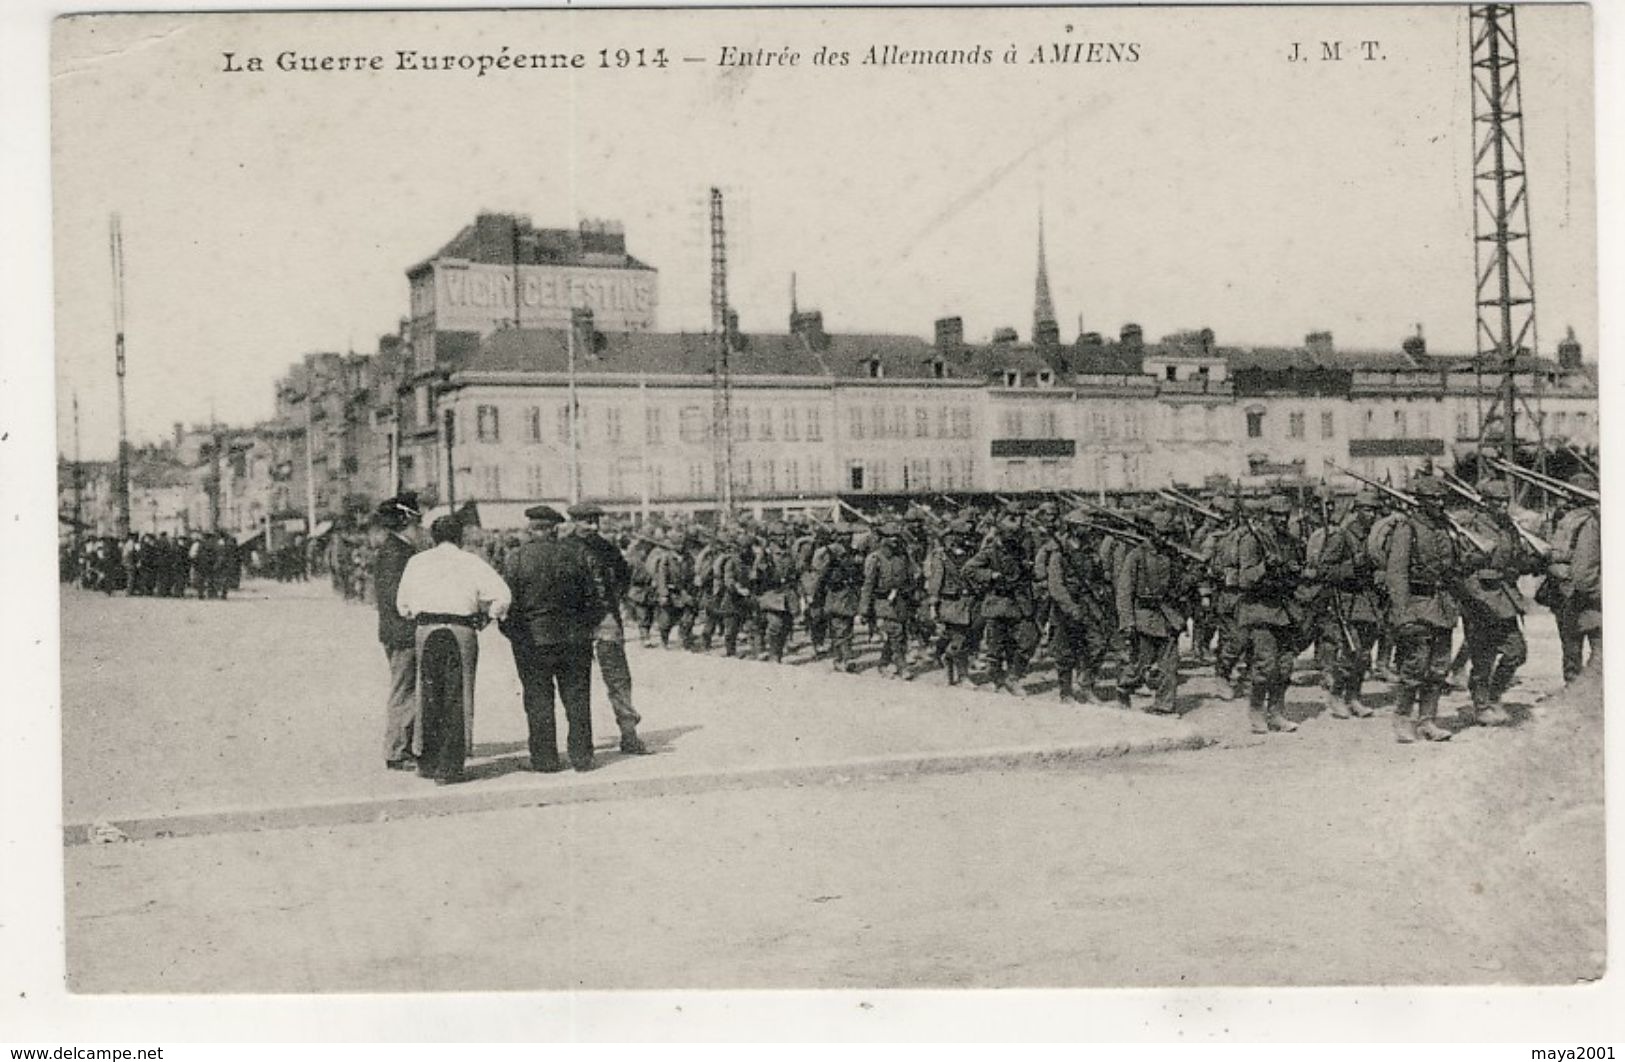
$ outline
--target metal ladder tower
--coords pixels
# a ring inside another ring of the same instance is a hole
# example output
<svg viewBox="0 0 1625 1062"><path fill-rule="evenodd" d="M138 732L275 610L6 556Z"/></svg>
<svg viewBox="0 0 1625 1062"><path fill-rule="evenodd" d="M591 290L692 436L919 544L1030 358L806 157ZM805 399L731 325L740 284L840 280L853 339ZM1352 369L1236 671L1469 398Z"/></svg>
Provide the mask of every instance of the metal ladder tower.
<svg viewBox="0 0 1625 1062"><path fill-rule="evenodd" d="M714 186L710 192L711 304L714 351L712 436L716 493L719 525L731 519L734 504L730 358L731 334L727 289L727 265L722 191Z"/></svg>
<svg viewBox="0 0 1625 1062"><path fill-rule="evenodd" d="M1519 406L1529 414L1542 455L1544 451L1544 424L1539 409L1541 373L1535 372L1534 407L1517 385L1517 358L1520 352L1539 353L1535 306L1535 280L1530 231L1515 5L1497 2L1469 7L1472 88L1474 236L1476 276L1476 342L1475 377L1479 399L1479 449L1498 442L1505 460L1517 461ZM1486 370L1501 376L1488 411L1483 408L1483 381Z"/></svg>
<svg viewBox="0 0 1625 1062"><path fill-rule="evenodd" d="M127 432L125 327L124 259L123 255L121 221L118 213L112 213L110 221L110 249L112 262L115 338L115 366L117 381L119 439L116 488L118 507L117 533L121 542L131 530L129 448Z"/></svg>

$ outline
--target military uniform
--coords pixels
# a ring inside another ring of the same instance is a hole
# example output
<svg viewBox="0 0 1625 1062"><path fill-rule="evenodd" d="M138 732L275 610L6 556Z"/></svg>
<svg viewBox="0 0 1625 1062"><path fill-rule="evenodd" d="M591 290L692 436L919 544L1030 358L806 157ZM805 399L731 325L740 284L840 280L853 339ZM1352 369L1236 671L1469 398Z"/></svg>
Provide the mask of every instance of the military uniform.
<svg viewBox="0 0 1625 1062"><path fill-rule="evenodd" d="M849 544L836 538L820 548L814 555L814 586L812 598L818 601L827 623L832 666L835 670L850 671L854 619L858 613L859 597L863 579L863 563ZM840 524L836 534L850 534L852 529Z"/></svg>
<svg viewBox="0 0 1625 1062"><path fill-rule="evenodd" d="M965 575L980 592L980 615L983 622L982 645L991 679L1007 691L1019 697L1025 694L1019 683L1025 672L1027 652L1022 649L1019 627L1032 618L1031 573L1021 532L1019 514L1007 512L1001 519L998 531L965 566Z"/></svg>
<svg viewBox="0 0 1625 1062"><path fill-rule="evenodd" d="M1330 712L1333 718L1368 717L1374 713L1361 699L1361 691L1382 620L1382 602L1375 585L1375 566L1366 548L1373 515L1381 505L1374 491L1359 494L1349 515L1325 535L1319 549L1311 558L1327 596L1324 638L1336 647L1331 659Z"/></svg>
<svg viewBox="0 0 1625 1062"><path fill-rule="evenodd" d="M698 539L690 539L673 530L668 537L665 547L650 556L652 589L656 606L656 625L662 646L670 648L672 631L676 630L681 648L691 650L695 618L694 563L688 546L698 544Z"/></svg>
<svg viewBox="0 0 1625 1062"><path fill-rule="evenodd" d="M1249 694L1249 720L1254 733L1295 731L1296 725L1284 715L1286 691L1289 687L1294 661L1304 645L1304 612L1295 595L1304 560L1301 544L1285 530L1284 518L1292 509L1286 497L1270 498L1267 523L1244 529L1237 539L1237 586L1240 592L1236 620L1248 637L1252 684Z"/></svg>
<svg viewBox="0 0 1625 1062"><path fill-rule="evenodd" d="M1556 604L1552 610L1557 619L1557 635L1563 646L1563 680L1570 683L1578 676L1585 661L1586 645L1590 643L1591 660L1602 665L1602 520L1596 505L1578 505L1562 514L1552 535L1552 557L1549 573L1556 586ZM1597 480L1583 473L1574 477L1574 484L1595 491Z"/></svg>
<svg viewBox="0 0 1625 1062"><path fill-rule="evenodd" d="M1047 593L1051 606L1051 645L1057 668L1060 700L1096 703L1094 687L1098 670L1109 649L1112 612L1099 595L1100 589L1111 586L1089 537L1078 528L1070 531L1047 565Z"/></svg>
<svg viewBox="0 0 1625 1062"><path fill-rule="evenodd" d="M902 527L889 523L881 530L881 538L867 565L858 608L860 614L875 619L881 638L881 668L890 667L892 675L902 678L911 677L908 670L908 635L918 583L918 571L902 539Z"/></svg>
<svg viewBox="0 0 1625 1062"><path fill-rule="evenodd" d="M971 648L970 637L974 620L975 598L964 568L974 551L975 530L968 520L957 520L950 524L944 537L926 557L923 567L923 587L929 614L937 627L933 653L946 665L948 684L956 685L968 675Z"/></svg>
<svg viewBox="0 0 1625 1062"><path fill-rule="evenodd" d="M780 534L770 535L768 544L756 557L751 575L751 583L756 595L757 608L763 624L763 657L774 662L782 662L795 617L799 594L799 584L794 559Z"/></svg>
<svg viewBox="0 0 1625 1062"><path fill-rule="evenodd" d="M1461 582L1462 619L1467 653L1472 668L1468 684L1472 703L1471 720L1487 725L1504 725L1511 721L1500 702L1528 655L1521 621L1528 607L1517 585L1518 576L1537 569L1540 560L1527 549L1503 512L1499 516L1480 510L1472 515L1471 530L1492 548L1477 554L1474 567ZM1480 492L1488 500L1503 502L1511 497L1508 486L1502 482L1485 483Z"/></svg>
<svg viewBox="0 0 1625 1062"><path fill-rule="evenodd" d="M1177 603L1182 591L1182 574L1175 559L1151 543L1132 544L1117 569L1114 587L1118 627L1124 641L1118 680L1118 700L1123 707L1131 706L1133 694L1155 674L1155 688L1151 711L1166 714L1175 712L1178 680L1178 639L1186 621Z"/></svg>
<svg viewBox="0 0 1625 1062"><path fill-rule="evenodd" d="M1452 733L1437 724L1437 710L1451 656L1451 635L1460 615L1459 605L1449 586L1457 579L1460 560L1455 542L1441 517L1420 513L1409 514L1395 526L1389 539L1385 575L1399 666L1398 700L1395 707L1396 738L1409 743L1419 736L1432 741L1448 740ZM1412 487L1416 496L1430 506L1440 506L1444 488L1433 479L1421 479Z"/></svg>

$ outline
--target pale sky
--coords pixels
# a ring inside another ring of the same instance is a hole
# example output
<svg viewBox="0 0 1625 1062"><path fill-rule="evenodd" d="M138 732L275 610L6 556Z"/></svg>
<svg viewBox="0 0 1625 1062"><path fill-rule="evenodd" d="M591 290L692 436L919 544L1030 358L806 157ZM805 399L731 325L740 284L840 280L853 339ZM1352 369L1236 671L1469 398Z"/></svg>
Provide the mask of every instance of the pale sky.
<svg viewBox="0 0 1625 1062"><path fill-rule="evenodd" d="M434 251L482 208L527 212L538 225L572 227L582 215L620 219L633 254L659 268L662 329L704 329L709 321L705 190L727 190L731 298L748 330L783 330L793 270L803 306L823 309L829 330L930 334L934 317L959 313L974 340L1005 324L1030 333L1037 209L1045 208L1051 284L1064 338L1137 320L1152 339L1180 328L1212 327L1223 344L1297 344L1308 331L1330 328L1340 346L1393 348L1420 321L1433 351L1470 351L1474 324L1466 7L1042 10L399 13L102 17L58 23L54 107L59 440L71 450L71 394L79 391L85 457L109 457L117 447L107 215L121 212L125 237L131 438L157 439L174 420L248 423L270 414L273 381L308 350L370 350L407 310L406 268ZM1519 12L1542 353L1572 324L1594 359L1597 314L1589 12L1582 7L1524 7ZM585 71L395 72L395 51L490 53L585 51ZM223 74L223 51L273 58L280 52L384 55L384 72ZM1018 65L876 68L857 65L865 48L891 43L910 48L1018 48ZM1025 62L1042 43L1136 42L1138 63L1054 66ZM1317 51L1319 40L1381 41L1382 62L1287 63L1292 41ZM721 45L796 49L799 68L721 71L715 63ZM666 47L666 70L596 70L599 47ZM853 55L845 69L811 65L820 44Z"/></svg>

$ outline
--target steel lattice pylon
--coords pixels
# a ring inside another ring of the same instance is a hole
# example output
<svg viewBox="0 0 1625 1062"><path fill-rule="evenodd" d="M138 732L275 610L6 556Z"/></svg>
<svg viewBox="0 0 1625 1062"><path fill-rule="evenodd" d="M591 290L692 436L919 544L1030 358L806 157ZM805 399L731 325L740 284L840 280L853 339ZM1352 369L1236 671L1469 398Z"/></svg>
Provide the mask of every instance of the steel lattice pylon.
<svg viewBox="0 0 1625 1062"><path fill-rule="evenodd" d="M733 473L730 352L731 341L727 289L727 271L722 192L719 188L710 188L711 301L713 337L715 348L713 372L713 424L714 469L719 525L731 518L733 503Z"/></svg>
<svg viewBox="0 0 1625 1062"><path fill-rule="evenodd" d="M1482 378L1487 369L1502 377L1488 411L1479 406L1479 448L1498 440L1508 460L1517 457L1517 406L1529 412L1538 439L1543 433L1542 418L1517 387L1516 371L1519 352L1538 353L1535 302L1535 279L1531 241L1516 15L1512 4L1481 4L1469 8L1473 118L1473 185L1476 282L1476 367L1482 396Z"/></svg>

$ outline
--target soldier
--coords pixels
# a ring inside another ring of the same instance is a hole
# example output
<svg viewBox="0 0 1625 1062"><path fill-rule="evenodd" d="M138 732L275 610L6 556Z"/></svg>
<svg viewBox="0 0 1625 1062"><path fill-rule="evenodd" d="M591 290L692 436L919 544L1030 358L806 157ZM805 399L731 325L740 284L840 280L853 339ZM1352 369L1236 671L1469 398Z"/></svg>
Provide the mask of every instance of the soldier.
<svg viewBox="0 0 1625 1062"><path fill-rule="evenodd" d="M1419 478L1411 487L1419 507L1394 526L1387 545L1386 581L1399 665L1399 697L1395 707L1395 729L1397 741L1410 744L1420 737L1430 741L1448 741L1452 733L1438 724L1436 715L1451 655L1451 635L1460 615L1458 602L1448 587L1458 574L1459 555L1443 510L1445 489L1435 478Z"/></svg>
<svg viewBox="0 0 1625 1062"><path fill-rule="evenodd" d="M1565 682L1572 682L1582 670L1586 645L1589 641L1590 661L1600 666L1602 649L1601 557L1600 514L1596 503L1576 501L1558 520L1553 537L1553 550L1549 572L1556 591L1555 615L1562 648L1562 668ZM1598 490L1597 479L1588 473L1577 473L1570 481L1574 486L1594 492Z"/></svg>
<svg viewBox="0 0 1625 1062"><path fill-rule="evenodd" d="M668 534L664 548L651 555L653 593L657 611L656 624L662 646L670 649L673 629L677 630L680 649L693 649L693 626L695 618L694 565L690 550L699 547L699 537L673 529Z"/></svg>
<svg viewBox="0 0 1625 1062"><path fill-rule="evenodd" d="M934 653L946 665L948 685L958 685L968 674L971 649L969 640L973 621L974 597L963 569L975 552L977 540L975 527L966 517L956 517L948 526L945 534L924 560L924 589L929 615L937 629Z"/></svg>
<svg viewBox="0 0 1625 1062"><path fill-rule="evenodd" d="M651 573L647 560L659 545L657 532L652 529L649 533L635 533L625 555L626 561L630 569L630 583L627 592L627 601L639 634L640 646L646 648L651 646L655 607Z"/></svg>
<svg viewBox="0 0 1625 1062"><path fill-rule="evenodd" d="M1176 712L1178 673L1178 638L1185 621L1176 603L1182 594L1183 574L1174 556L1150 541L1133 544L1118 565L1115 582L1116 616L1123 642L1123 655L1118 677L1118 700L1123 709L1132 707L1132 694L1156 671L1156 687L1149 711L1163 715ZM1164 511L1144 513L1144 517L1159 534L1171 529L1171 517Z"/></svg>
<svg viewBox="0 0 1625 1062"><path fill-rule="evenodd" d="M630 755L642 755L650 752L636 732L642 716L633 707L631 673L625 650L625 633L619 605L631 586L631 567L622 552L598 531L605 511L596 503L583 502L569 507L568 514L576 529L575 536L586 549L606 611L594 634L594 654L621 734L620 751Z"/></svg>
<svg viewBox="0 0 1625 1062"><path fill-rule="evenodd" d="M756 556L750 581L756 592L758 611L764 625L763 659L781 664L794 621L799 593L799 584L795 561L790 550L786 528L781 524L769 528L766 547Z"/></svg>
<svg viewBox="0 0 1625 1062"><path fill-rule="evenodd" d="M1317 575L1327 593L1325 620L1329 626L1323 635L1336 649L1331 662L1331 701L1329 713L1333 718L1369 717L1374 713L1361 699L1362 686L1382 621L1382 603L1375 586L1376 567L1365 545L1382 503L1375 491L1365 489L1356 496L1346 517L1326 533L1312 559Z"/></svg>
<svg viewBox="0 0 1625 1062"><path fill-rule="evenodd" d="M1479 492L1487 508L1473 512L1470 529L1492 547L1488 552L1475 551L1477 566L1461 583L1462 617L1465 641L1472 668L1468 684L1472 706L1466 721L1493 727L1512 722L1500 701L1528 654L1521 621L1528 607L1517 586L1518 576L1540 569L1543 560L1527 547L1510 522L1506 507L1511 495L1507 483L1495 481L1484 483Z"/></svg>
<svg viewBox="0 0 1625 1062"><path fill-rule="evenodd" d="M1265 523L1247 525L1237 539L1237 586L1241 593L1237 614L1238 623L1247 633L1252 671L1249 698L1249 722L1253 733L1292 732L1298 728L1283 712L1294 660L1301 648L1303 613L1294 595L1303 567L1302 547L1286 530L1293 506L1285 496L1275 496L1267 502Z"/></svg>
<svg viewBox="0 0 1625 1062"><path fill-rule="evenodd" d="M814 526L811 531L796 538L792 546L804 609L805 624L814 659L822 657L827 650L827 626L821 601L814 594L817 577L814 564L814 557L818 550L829 542L832 536L828 525L820 523Z"/></svg>
<svg viewBox="0 0 1625 1062"><path fill-rule="evenodd" d="M1038 505L1033 512L1032 561L1034 614L1033 619L1039 634L1039 643L1034 650L1033 657L1035 660L1051 635L1051 604L1049 567L1060 548L1057 530L1059 511L1055 502L1046 500Z"/></svg>
<svg viewBox="0 0 1625 1062"><path fill-rule="evenodd" d="M851 658L854 620L858 612L859 596L863 580L863 563L849 542L862 528L858 525L840 523L834 528L830 541L818 549L813 560L815 577L812 599L819 601L827 622L832 669L849 673L855 669Z"/></svg>
<svg viewBox="0 0 1625 1062"><path fill-rule="evenodd" d="M907 680L913 677L908 666L908 633L918 581L918 571L903 542L904 528L898 523L886 523L879 531L879 541L866 570L858 608L860 615L876 618L881 638L880 664L883 675L889 664L891 677Z"/></svg>
<svg viewBox="0 0 1625 1062"><path fill-rule="evenodd" d="M1019 626L1030 622L1033 610L1031 595L1031 573L1023 532L1023 517L1019 506L1009 505L999 518L995 531L965 566L965 575L980 592L979 608L983 624L983 648L990 676L995 684L1014 696L1026 696L1020 682L1025 673L1027 655L1020 645Z"/></svg>
<svg viewBox="0 0 1625 1062"><path fill-rule="evenodd" d="M738 656L738 637L752 599L749 586L745 580L746 570L743 554L750 542L749 531L740 530L719 532L717 541L710 558L710 593L707 625L702 632L702 642L709 651L711 634L719 625L722 630L725 656L731 658Z"/></svg>
<svg viewBox="0 0 1625 1062"><path fill-rule="evenodd" d="M1111 584L1099 561L1096 545L1084 527L1089 515L1081 509L1067 516L1059 546L1048 562L1047 596L1051 602L1052 648L1057 668L1060 701L1096 705L1095 684L1097 672L1108 650L1111 632L1111 616L1095 588Z"/></svg>

